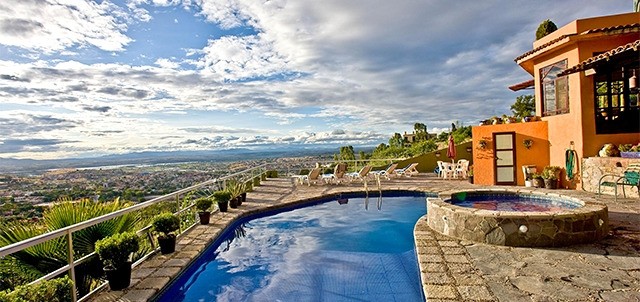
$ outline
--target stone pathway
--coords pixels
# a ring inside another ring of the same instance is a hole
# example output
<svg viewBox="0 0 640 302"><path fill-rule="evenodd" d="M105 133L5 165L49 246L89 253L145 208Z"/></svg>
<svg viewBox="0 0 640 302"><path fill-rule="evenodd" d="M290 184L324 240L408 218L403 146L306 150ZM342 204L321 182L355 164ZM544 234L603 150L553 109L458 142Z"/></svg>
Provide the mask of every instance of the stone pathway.
<svg viewBox="0 0 640 302"><path fill-rule="evenodd" d="M561 248L518 248L487 245L457 240L432 231L426 224L425 216L419 220L414 230L423 287L427 301L640 301L640 201L636 199L619 199L615 204L611 196L601 198L609 207L611 235L599 243ZM240 208L212 215L212 225L197 226L179 238L175 253L167 255L156 254L134 268L131 287L122 291L102 291L90 300L95 301L147 301L153 297L172 280L214 240L227 225L244 216L262 211L300 203L343 192L359 192L363 190L363 184L295 186L290 179L279 178L267 180L248 195L247 200ZM445 181L424 175L415 177L383 180L383 190L412 190L438 193L454 189L479 188L464 181L451 180ZM590 193L563 190L562 194L594 197Z"/></svg>

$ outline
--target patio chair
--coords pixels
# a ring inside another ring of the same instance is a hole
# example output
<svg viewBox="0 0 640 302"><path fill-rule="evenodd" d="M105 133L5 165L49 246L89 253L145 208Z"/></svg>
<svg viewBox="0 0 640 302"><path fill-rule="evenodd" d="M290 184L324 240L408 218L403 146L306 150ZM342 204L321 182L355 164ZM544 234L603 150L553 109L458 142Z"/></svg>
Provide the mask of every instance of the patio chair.
<svg viewBox="0 0 640 302"><path fill-rule="evenodd" d="M318 167L317 167L313 169L306 175L297 175L293 176L297 181L300 184L304 184L305 180L310 187L311 183L312 182L317 183L320 179L321 171L322 173L322 168Z"/></svg>
<svg viewBox="0 0 640 302"><path fill-rule="evenodd" d="M359 172L355 172L349 173L345 176L349 177L350 181L357 180L355 179L363 181L368 175L372 168L373 167L369 165L365 165Z"/></svg>
<svg viewBox="0 0 640 302"><path fill-rule="evenodd" d="M339 163L334 167L334 171L333 173L325 174L322 175L322 180L326 183L332 183L336 182L340 184L341 180L345 179L345 175L347 170L347 164L345 163Z"/></svg>
<svg viewBox="0 0 640 302"><path fill-rule="evenodd" d="M452 163L441 161L437 161L439 171L437 175L443 179L447 179L454 178L455 169L455 165Z"/></svg>
<svg viewBox="0 0 640 302"><path fill-rule="evenodd" d="M397 176L403 175L409 177L410 177L414 174L418 174L419 172L416 168L418 164L419 163L412 163L410 164L404 168L400 169L396 169L395 171Z"/></svg>
<svg viewBox="0 0 640 302"><path fill-rule="evenodd" d="M454 178L458 178L460 177L464 179L466 179L469 165L469 161L465 159L460 159L457 164L454 171Z"/></svg>
<svg viewBox="0 0 640 302"><path fill-rule="evenodd" d="M639 191L640 195L640 163L631 163L623 173L623 175L607 174L603 175L599 180L598 191L598 196L602 195L601 194L601 190L602 186L610 187L614 187L614 200L617 201L617 187L622 185L623 195L626 199L625 185L626 186L636 187Z"/></svg>
<svg viewBox="0 0 640 302"><path fill-rule="evenodd" d="M398 165L397 163L392 163L384 170L379 170L371 171L372 174L377 175L381 177L385 177L388 181L392 175L394 175L395 170Z"/></svg>

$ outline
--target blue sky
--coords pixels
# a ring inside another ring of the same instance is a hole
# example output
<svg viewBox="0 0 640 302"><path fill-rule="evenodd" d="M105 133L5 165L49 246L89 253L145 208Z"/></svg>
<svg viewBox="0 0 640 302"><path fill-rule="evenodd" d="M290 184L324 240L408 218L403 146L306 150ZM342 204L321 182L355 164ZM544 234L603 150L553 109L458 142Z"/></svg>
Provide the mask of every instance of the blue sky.
<svg viewBox="0 0 640 302"><path fill-rule="evenodd" d="M614 0L519 1L507 0L466 1L309 0L123 0L115 1L49 0L8 0L0 5L0 158L51 159L146 151L200 150L242 147L254 148L376 145L387 140L395 132L411 131L415 122L425 123L431 133L445 130L454 121L473 126L486 117L509 113L509 107L520 93L510 92L508 86L531 78L512 59L531 49L536 29L541 20L550 19L560 27L575 19L632 11L632 1Z"/></svg>

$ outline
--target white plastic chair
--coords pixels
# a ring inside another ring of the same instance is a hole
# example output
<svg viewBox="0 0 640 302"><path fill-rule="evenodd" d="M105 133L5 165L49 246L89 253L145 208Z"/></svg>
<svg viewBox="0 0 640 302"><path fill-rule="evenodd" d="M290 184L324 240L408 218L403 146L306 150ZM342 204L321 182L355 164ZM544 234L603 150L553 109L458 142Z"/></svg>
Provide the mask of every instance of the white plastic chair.
<svg viewBox="0 0 640 302"><path fill-rule="evenodd" d="M453 178L455 175L455 168L456 168L455 164L446 162L441 162L442 167L441 172L442 170L442 178L445 179Z"/></svg>
<svg viewBox="0 0 640 302"><path fill-rule="evenodd" d="M461 177L466 179L467 177L468 169L469 165L469 161L465 159L460 159L458 162L454 171L454 177L457 178Z"/></svg>

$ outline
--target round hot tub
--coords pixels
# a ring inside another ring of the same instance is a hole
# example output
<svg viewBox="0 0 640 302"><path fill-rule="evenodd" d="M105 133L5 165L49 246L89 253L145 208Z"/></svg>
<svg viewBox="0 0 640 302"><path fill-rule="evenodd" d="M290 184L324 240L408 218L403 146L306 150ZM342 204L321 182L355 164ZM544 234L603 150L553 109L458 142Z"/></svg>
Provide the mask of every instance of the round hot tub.
<svg viewBox="0 0 640 302"><path fill-rule="evenodd" d="M560 246L597 241L608 234L608 214L606 205L598 203L593 200L583 200L559 194L548 194L540 192L524 192L505 190L476 190L474 191L453 191L440 193L438 198L427 198L427 218L429 226L440 233L461 239L497 245L538 247L545 246Z"/></svg>

